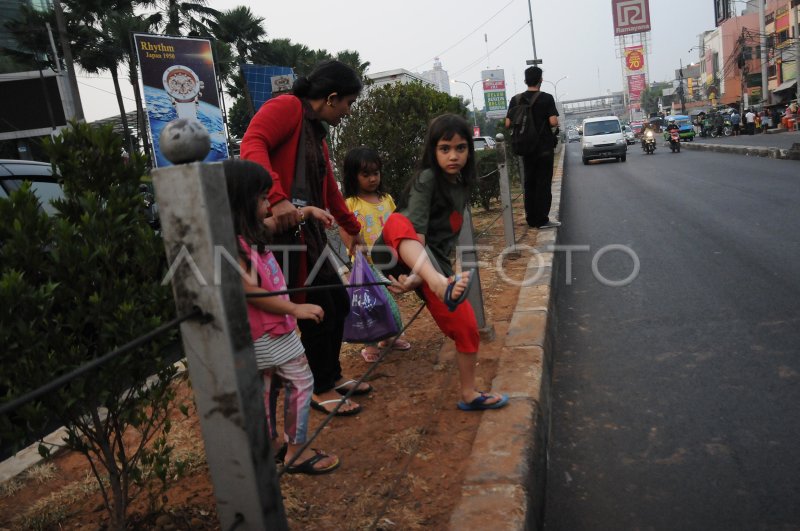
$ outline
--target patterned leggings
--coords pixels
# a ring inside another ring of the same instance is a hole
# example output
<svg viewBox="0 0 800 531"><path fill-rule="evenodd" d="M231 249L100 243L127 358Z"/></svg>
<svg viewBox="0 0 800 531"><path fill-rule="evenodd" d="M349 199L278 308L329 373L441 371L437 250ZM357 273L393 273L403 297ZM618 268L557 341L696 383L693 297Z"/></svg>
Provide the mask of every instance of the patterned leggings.
<svg viewBox="0 0 800 531"><path fill-rule="evenodd" d="M305 355L302 355L280 365L266 369L261 372L264 385L264 396L268 427L272 440L277 438L276 418L277 400L282 385L285 390L284 407L284 440L290 444L305 444L307 436L309 412L314 380Z"/></svg>

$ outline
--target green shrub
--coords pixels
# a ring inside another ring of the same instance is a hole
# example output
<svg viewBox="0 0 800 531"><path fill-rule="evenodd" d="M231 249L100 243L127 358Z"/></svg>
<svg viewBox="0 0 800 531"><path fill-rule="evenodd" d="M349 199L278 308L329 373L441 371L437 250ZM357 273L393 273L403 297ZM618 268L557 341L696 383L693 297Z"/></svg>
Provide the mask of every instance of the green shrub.
<svg viewBox="0 0 800 531"><path fill-rule="evenodd" d="M352 113L338 129L334 142L334 159L337 167L341 168L348 149L364 145L377 150L383 162L382 180L386 191L397 200L408 181L415 172L429 122L438 115L450 113L466 116L467 111L463 101L420 83L403 84L395 83L370 88L354 105Z"/></svg>
<svg viewBox="0 0 800 531"><path fill-rule="evenodd" d="M162 242L145 222L138 187L145 170L144 158L134 153L127 164L121 158L122 138L112 132L111 127L94 129L83 123L73 126L45 147L61 176L65 198L54 202L57 212L52 218L44 214L27 186L0 201L0 345L2 403L19 397L146 333L171 318L175 308L168 288L159 284L166 268ZM85 455L100 486L113 529L124 527L128 502L153 481L168 478L170 446L162 441L169 430L168 412L174 397L171 383L176 371L162 354L167 338L162 338L117 357L0 420L0 438L17 440L24 430L40 428L45 419L63 422L69 433L64 445ZM130 427L137 433L131 448L123 446L123 436ZM153 383L143 385L150 375L159 376Z"/></svg>

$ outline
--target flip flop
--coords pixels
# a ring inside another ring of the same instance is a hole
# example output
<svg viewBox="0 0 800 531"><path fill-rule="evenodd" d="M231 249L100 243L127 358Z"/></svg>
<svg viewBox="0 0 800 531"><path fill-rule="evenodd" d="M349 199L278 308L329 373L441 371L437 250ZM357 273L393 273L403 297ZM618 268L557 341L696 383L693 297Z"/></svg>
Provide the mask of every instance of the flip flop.
<svg viewBox="0 0 800 531"><path fill-rule="evenodd" d="M480 395L469 403L461 401L458 402L457 406L460 410L469 411L480 411L490 409L496 409L504 407L508 403L509 399L507 394L502 394L497 402L487 404L486 402L493 396L484 392L480 392Z"/></svg>
<svg viewBox="0 0 800 531"><path fill-rule="evenodd" d="M314 465L323 459L330 456L319 450L311 449L317 454L301 463L286 467L284 469L286 473L293 474L322 475L331 472L340 466L340 461L338 457L332 465L321 469L313 467Z"/></svg>
<svg viewBox="0 0 800 531"><path fill-rule="evenodd" d="M392 349L396 351L407 351L411 349L412 345L408 341L401 338L399 338L393 342ZM385 340L378 343L379 348L384 348L391 343L391 340Z"/></svg>
<svg viewBox="0 0 800 531"><path fill-rule="evenodd" d="M343 399L335 399L318 402L312 399L310 403L311 408L329 415L333 410L329 410L323 406L326 404L336 404L340 403ZM355 415L361 412L361 407L360 405L355 408L350 410L342 411L340 410L336 412L335 416L350 416ZM349 403L349 400L346 401Z"/></svg>
<svg viewBox="0 0 800 531"><path fill-rule="evenodd" d="M369 348L365 348L360 351L360 353L365 362L369 363L373 363L377 362L380 357L380 352L371 352L367 349ZM352 393L355 394L357 393Z"/></svg>
<svg viewBox="0 0 800 531"><path fill-rule="evenodd" d="M476 275L476 270L471 268L469 279L466 287L462 293L458 298L454 299L451 297L454 286L460 281L462 275L455 275L450 283L449 282L444 295L444 302L450 312L454 312L459 305L467 299L471 287Z"/></svg>
<svg viewBox="0 0 800 531"><path fill-rule="evenodd" d="M348 394L350 387L358 383L354 380L350 379L333 388L342 395ZM368 395L373 389L371 385L367 384L369 386L365 389L355 389L351 395L352 396ZM362 355L363 357L363 350Z"/></svg>

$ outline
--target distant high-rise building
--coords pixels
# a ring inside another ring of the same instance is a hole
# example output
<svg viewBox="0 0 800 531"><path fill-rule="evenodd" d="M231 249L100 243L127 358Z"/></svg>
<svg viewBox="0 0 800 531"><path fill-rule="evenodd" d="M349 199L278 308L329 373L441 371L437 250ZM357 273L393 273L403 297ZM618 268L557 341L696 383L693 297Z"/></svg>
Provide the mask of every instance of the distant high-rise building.
<svg viewBox="0 0 800 531"><path fill-rule="evenodd" d="M440 91L450 95L450 81L448 73L442 68L442 64L438 57L434 61L433 69L423 72L421 76L431 82Z"/></svg>

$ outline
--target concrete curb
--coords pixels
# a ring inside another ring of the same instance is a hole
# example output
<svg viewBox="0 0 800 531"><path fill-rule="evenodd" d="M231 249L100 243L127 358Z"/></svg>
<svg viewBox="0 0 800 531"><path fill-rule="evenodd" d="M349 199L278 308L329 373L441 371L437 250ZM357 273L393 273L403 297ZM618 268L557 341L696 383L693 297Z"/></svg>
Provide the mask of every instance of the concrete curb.
<svg viewBox="0 0 800 531"><path fill-rule="evenodd" d="M448 529L538 530L542 528L545 492L547 446L550 432L550 387L554 337L556 325L553 309L558 263L551 248L557 241L557 228L536 232L536 250L540 253L541 261L531 260L525 275L526 280L535 279L531 284L522 287L504 341L503 353L499 358L497 372L492 388L509 392L510 404L499 411L484 412L472 447L461 489L462 496L451 515ZM560 220L561 189L566 149L562 143L554 168L552 213Z"/></svg>
<svg viewBox="0 0 800 531"><path fill-rule="evenodd" d="M740 146L717 144L708 144L696 142L681 143L681 147L684 149L736 154L749 156L788 160L800 160L800 150L770 147L748 146Z"/></svg>

